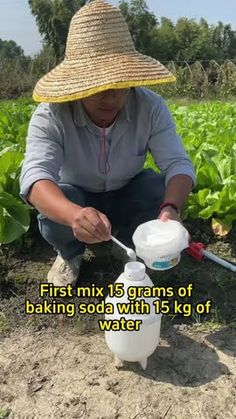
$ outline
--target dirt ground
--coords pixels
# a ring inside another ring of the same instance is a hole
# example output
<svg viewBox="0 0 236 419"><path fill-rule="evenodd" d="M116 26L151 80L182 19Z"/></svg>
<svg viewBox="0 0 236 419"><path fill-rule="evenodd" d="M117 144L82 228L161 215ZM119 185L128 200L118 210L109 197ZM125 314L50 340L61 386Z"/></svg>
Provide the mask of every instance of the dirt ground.
<svg viewBox="0 0 236 419"><path fill-rule="evenodd" d="M192 280L195 285L194 299L198 302L210 297L214 303L214 308L210 316L193 316L190 320L180 316L163 316L160 345L149 359L147 368L144 372L138 363L127 363L120 369L116 368L113 357L105 342L104 335L98 328L97 318L83 316L70 320L62 316L26 315L24 311L24 301L26 297L37 301L39 282L45 280L46 273L54 258L54 253L38 236L36 241L29 238L18 248L3 248L0 260L0 328L1 332L0 345L0 418L33 419L53 418L130 419L236 419L236 314L235 299L236 295L235 274L206 261L199 263L184 254L178 267L166 273L150 273L153 283L163 285L185 284ZM92 280L97 284L106 284L114 281L123 269L123 262L110 254L105 257L103 252L90 262L84 261L81 274L81 284L88 284ZM235 262L235 234L226 240L217 241L211 239L206 235L210 247L222 255Z"/></svg>

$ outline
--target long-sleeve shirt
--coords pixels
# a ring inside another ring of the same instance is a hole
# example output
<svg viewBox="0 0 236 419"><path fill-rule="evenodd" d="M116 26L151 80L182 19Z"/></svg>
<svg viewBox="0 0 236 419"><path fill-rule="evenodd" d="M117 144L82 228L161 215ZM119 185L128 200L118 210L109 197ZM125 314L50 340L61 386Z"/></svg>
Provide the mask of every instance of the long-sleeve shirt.
<svg viewBox="0 0 236 419"><path fill-rule="evenodd" d="M129 92L126 104L119 113L116 121L112 128L107 130L107 152L110 169L106 175L99 167L99 156L101 152L101 130L89 119L80 100L58 104L42 103L38 105L30 121L28 132L25 157L20 178L20 195L25 201L31 187L36 181L44 179L50 180L56 183L66 183L81 187L92 192L99 192L115 190L124 186L136 175L142 171L148 151L150 151L156 164L164 175L166 184L174 175L183 174L190 176L195 184L195 175L193 165L186 153L180 137L176 134L176 127L171 115L162 97L145 88L132 88Z"/></svg>

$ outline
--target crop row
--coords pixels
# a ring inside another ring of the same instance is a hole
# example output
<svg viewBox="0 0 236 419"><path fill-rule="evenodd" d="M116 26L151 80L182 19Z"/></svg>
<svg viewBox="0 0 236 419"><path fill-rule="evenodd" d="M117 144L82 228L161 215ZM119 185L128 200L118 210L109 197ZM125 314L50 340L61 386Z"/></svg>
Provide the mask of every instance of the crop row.
<svg viewBox="0 0 236 419"><path fill-rule="evenodd" d="M195 166L197 178L197 185L191 195L183 212L183 217L209 219L215 219L226 231L230 230L232 223L236 218L236 129L235 125L236 117L236 105L232 103L213 102L186 105L170 104L170 108L177 124L179 134L183 139L183 143ZM29 101L19 100L10 102L0 102L0 243L9 243L25 233L29 227L30 221L30 207L23 203L19 197L19 176L24 155L27 128L31 114L36 106ZM151 156L149 155L144 167L152 167L158 171L154 164Z"/></svg>

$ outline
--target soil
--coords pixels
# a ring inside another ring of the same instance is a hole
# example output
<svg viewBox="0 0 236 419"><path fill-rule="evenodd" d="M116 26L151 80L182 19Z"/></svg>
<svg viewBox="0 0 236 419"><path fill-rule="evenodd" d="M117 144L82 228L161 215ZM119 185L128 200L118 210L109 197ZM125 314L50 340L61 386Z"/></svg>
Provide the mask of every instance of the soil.
<svg viewBox="0 0 236 419"><path fill-rule="evenodd" d="M207 260L197 262L184 253L178 266L167 272L148 272L155 285L176 287L194 282L194 291L191 301L193 303L210 299L214 302L210 315L200 315L195 313L189 318L179 315L163 315L160 344L148 361L147 369L143 370L138 363L125 363L122 368L117 368L112 354L106 344L103 333L98 328L98 316L76 316L72 319L62 315L25 315L25 298L34 302L38 301L39 282L45 282L46 274L56 256L53 251L35 232L16 245L2 248L0 262L0 418L33 419L66 418L117 419L230 419L236 418L236 316L235 299L236 295L235 274ZM105 286L114 281L123 270L125 259L112 253L110 245L91 248L97 257L83 262L79 283L84 286L92 283ZM225 239L216 239L210 233L207 226L201 227L195 223L188 226L193 238L207 242L209 248L219 255L236 263L236 229Z"/></svg>

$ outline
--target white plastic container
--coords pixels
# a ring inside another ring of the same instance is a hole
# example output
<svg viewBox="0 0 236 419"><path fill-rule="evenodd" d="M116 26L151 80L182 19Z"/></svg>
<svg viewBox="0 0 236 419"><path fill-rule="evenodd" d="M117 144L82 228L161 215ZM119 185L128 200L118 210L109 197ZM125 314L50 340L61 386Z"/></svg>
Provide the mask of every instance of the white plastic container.
<svg viewBox="0 0 236 419"><path fill-rule="evenodd" d="M117 303L129 303L128 290L129 287L153 287L153 283L146 273L145 270L145 265L139 262L130 262L125 265L124 271L115 282L123 284L124 296L119 298L107 296L106 303L112 303L114 307L114 314L105 316L106 319L118 320L122 317L128 320L142 320L139 330L129 331L106 331L105 334L106 343L115 356L117 362L122 364L123 361L139 362L144 370L146 369L147 363L147 359L154 351L159 343L161 320L161 314L156 314L153 302L158 298L150 298L138 297L132 301L143 300L150 305L150 314L120 314L117 308Z"/></svg>
<svg viewBox="0 0 236 419"><path fill-rule="evenodd" d="M142 259L148 267L154 270L166 270L172 268L180 262L181 251L189 246L188 241L188 232L180 222L172 220L164 221L157 219L139 225L133 235L133 241L135 245L136 254Z"/></svg>

